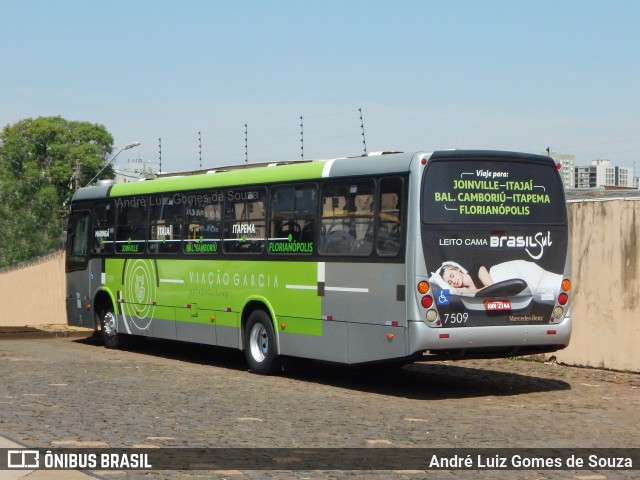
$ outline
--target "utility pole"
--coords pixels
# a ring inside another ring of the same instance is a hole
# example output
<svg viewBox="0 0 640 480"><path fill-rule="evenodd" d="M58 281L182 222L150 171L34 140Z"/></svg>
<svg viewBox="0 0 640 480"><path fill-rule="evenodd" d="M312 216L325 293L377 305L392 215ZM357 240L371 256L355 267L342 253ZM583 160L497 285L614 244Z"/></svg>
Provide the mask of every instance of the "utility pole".
<svg viewBox="0 0 640 480"><path fill-rule="evenodd" d="M74 177L75 179L74 190L77 190L81 186L80 182L81 168L81 164L79 159L77 159L75 168Z"/></svg>

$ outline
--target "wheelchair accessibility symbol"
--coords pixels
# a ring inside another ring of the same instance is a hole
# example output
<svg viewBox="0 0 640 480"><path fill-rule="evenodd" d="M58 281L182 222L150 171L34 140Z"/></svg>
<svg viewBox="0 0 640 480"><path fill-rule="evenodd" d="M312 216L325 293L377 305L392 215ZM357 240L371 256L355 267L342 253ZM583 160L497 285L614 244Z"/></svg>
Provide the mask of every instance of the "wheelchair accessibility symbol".
<svg viewBox="0 0 640 480"><path fill-rule="evenodd" d="M450 303L450 290L439 290L437 295L436 300L437 305L449 305Z"/></svg>

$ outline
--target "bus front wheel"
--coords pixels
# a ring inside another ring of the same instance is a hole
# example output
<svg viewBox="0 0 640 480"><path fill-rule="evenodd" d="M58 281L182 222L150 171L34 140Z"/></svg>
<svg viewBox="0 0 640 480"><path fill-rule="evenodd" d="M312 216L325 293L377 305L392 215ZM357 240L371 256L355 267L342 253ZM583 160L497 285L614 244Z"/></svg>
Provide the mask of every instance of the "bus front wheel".
<svg viewBox="0 0 640 480"><path fill-rule="evenodd" d="M266 375L276 373L280 368L281 364L277 352L276 338L270 317L264 310L255 310L249 315L245 329L245 355L249 367L253 372Z"/></svg>
<svg viewBox="0 0 640 480"><path fill-rule="evenodd" d="M101 334L104 345L108 348L119 348L123 346L123 336L117 332L117 318L113 311L113 307L108 307L102 312L101 319Z"/></svg>

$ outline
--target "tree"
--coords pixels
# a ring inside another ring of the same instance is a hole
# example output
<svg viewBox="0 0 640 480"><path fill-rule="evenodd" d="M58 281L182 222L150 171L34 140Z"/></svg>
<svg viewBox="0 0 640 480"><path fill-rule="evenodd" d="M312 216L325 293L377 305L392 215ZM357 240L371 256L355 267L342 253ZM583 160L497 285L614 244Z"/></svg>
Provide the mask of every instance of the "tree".
<svg viewBox="0 0 640 480"><path fill-rule="evenodd" d="M0 228L4 238L0 245L0 268L30 259L54 249L60 237L64 211L76 189L86 184L105 165L113 149L113 137L104 126L87 122L69 121L57 116L22 120L13 125L7 125L0 134ZM113 170L109 164L101 175L106 178L113 178Z"/></svg>

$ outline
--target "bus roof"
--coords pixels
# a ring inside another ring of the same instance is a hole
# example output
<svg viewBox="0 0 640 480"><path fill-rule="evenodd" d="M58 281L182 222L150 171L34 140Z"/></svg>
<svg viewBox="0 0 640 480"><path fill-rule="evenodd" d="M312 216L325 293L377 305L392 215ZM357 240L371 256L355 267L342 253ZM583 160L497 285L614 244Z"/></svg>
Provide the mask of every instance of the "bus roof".
<svg viewBox="0 0 640 480"><path fill-rule="evenodd" d="M518 152L489 150L445 150L443 151L434 151L430 158L432 160L440 159L471 160L507 159L511 161L544 162L556 164L555 160L551 157L542 155Z"/></svg>
<svg viewBox="0 0 640 480"><path fill-rule="evenodd" d="M397 152L323 160L283 162L279 163L245 164L213 168L208 171L195 174L181 174L143 181L118 184L93 186L79 189L74 196L73 201L92 200L104 198L217 188L252 185L276 182L288 182L336 177L346 177L358 175L370 175L408 172L413 158L427 158L432 160L457 159L470 159L479 160L491 158L507 158L518 161L543 161L554 162L551 158L539 155L500 151L470 150L447 150L447 151L403 153Z"/></svg>
<svg viewBox="0 0 640 480"><path fill-rule="evenodd" d="M193 175L186 174L177 176L170 176L149 180L103 186L94 186L79 189L74 196L74 201L101 199L99 198L207 189L232 186L255 185L274 182L284 182L356 175L371 175L383 173L400 173L407 172L414 154L402 153L387 154L322 160L274 163L254 165L250 164L214 168L205 173Z"/></svg>

